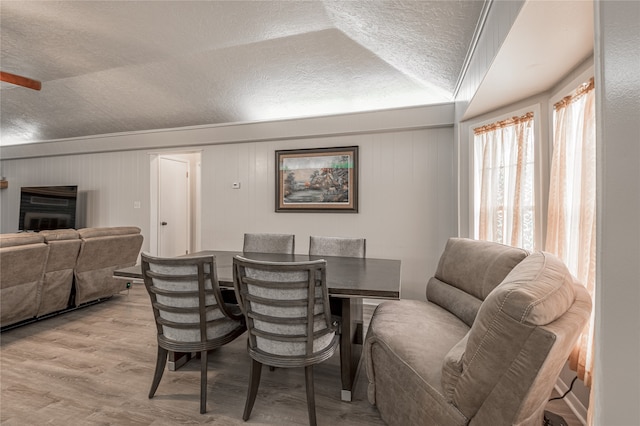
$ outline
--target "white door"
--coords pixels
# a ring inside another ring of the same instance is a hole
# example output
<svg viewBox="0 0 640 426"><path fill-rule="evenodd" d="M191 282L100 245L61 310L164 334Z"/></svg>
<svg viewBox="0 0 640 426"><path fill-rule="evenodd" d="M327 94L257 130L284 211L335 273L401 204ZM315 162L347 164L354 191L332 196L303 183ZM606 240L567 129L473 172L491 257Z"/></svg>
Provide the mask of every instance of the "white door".
<svg viewBox="0 0 640 426"><path fill-rule="evenodd" d="M159 162L158 209L158 256L163 257L173 257L189 253L189 179L188 175L189 165L188 161L166 157L160 157Z"/></svg>

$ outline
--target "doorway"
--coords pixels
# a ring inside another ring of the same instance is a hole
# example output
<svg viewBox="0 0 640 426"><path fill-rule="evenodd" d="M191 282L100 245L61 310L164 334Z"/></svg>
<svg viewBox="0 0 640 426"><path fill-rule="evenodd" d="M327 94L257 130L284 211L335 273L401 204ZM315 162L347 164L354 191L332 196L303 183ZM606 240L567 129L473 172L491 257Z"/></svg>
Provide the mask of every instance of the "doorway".
<svg viewBox="0 0 640 426"><path fill-rule="evenodd" d="M169 152L150 154L151 187L150 192L150 236L149 249L151 254L162 257L173 257L190 253L199 250L200 210L199 206L200 186L200 152Z"/></svg>

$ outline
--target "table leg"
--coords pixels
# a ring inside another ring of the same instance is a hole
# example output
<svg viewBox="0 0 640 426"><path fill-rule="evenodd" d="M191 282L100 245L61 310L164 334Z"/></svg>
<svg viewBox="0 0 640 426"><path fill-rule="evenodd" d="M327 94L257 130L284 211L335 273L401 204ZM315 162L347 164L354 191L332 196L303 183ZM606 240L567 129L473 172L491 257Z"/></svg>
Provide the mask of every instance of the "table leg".
<svg viewBox="0 0 640 426"><path fill-rule="evenodd" d="M168 371L176 371L188 361L192 358L190 353L177 352L169 351L167 365Z"/></svg>
<svg viewBox="0 0 640 426"><path fill-rule="evenodd" d="M342 383L341 398L344 401L351 401L359 364L362 352L363 334L363 327L362 298L332 298L331 303L332 313L341 317L340 356L341 378Z"/></svg>

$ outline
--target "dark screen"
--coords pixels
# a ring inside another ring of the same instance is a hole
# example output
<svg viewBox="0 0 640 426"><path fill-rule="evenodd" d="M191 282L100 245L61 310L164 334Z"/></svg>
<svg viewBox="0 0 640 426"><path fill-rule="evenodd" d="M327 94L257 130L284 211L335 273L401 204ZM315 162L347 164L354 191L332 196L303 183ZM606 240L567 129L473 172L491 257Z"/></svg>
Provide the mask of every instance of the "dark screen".
<svg viewBox="0 0 640 426"><path fill-rule="evenodd" d="M43 230L75 228L76 222L77 186L44 186L42 187L22 187L21 191L19 225L19 229L25 231L39 231Z"/></svg>

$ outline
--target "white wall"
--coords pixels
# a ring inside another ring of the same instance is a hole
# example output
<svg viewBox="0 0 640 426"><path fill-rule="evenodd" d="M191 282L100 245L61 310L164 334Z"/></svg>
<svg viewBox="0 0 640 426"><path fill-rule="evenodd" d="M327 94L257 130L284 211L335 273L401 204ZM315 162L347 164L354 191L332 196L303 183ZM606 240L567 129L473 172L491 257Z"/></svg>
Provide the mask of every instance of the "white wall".
<svg viewBox="0 0 640 426"><path fill-rule="evenodd" d="M402 260L402 298L423 298L426 280L433 272L447 238L453 235L455 221L452 156L452 128L440 128L386 133L211 146L205 148L202 155L203 166L203 246L218 249L241 249L243 232L295 233L296 237L296 253L308 252L309 235L359 236L367 238L367 256L398 258ZM275 150L282 149L346 146L359 145L359 213L278 213L274 212L275 194ZM232 182L241 182L241 190L231 189Z"/></svg>
<svg viewBox="0 0 640 426"><path fill-rule="evenodd" d="M402 297L424 299L426 280L432 275L447 238L454 235L456 218L453 155L453 105L439 106L363 114L240 125L234 125L235 137L224 140L219 133L229 129L216 127L157 133L159 149L153 145L153 133L118 135L114 144L107 144L108 137L100 138L103 147L90 138L87 149L118 149L121 145L136 150L29 158L2 159L1 172L9 182L9 188L0 192L1 232L12 232L17 229L19 188L26 185L78 184L80 191L88 194L86 226L134 225L141 227L145 240L143 250L149 250L150 216L150 154L168 148L188 151L198 144L202 163L201 216L202 220L201 243L203 249L241 249L244 232L284 232L296 234L296 252L307 253L309 235L360 236L367 238L367 253L369 257L397 258L402 260ZM284 149L346 146L359 145L359 213L275 213L275 150ZM69 149L70 143L80 149L82 141L60 141L61 150ZM40 152L55 151L56 142L52 142ZM270 138L266 141L260 129L270 128ZM241 190L231 189L231 182L241 182ZM141 201L141 209L134 209L134 201ZM169 133L175 138L171 147L168 141ZM18 157L21 151L17 148L11 154ZM348 121L354 131L346 132ZM203 144L207 139L218 143ZM23 155L33 155L31 149ZM322 126L314 127L320 119Z"/></svg>
<svg viewBox="0 0 640 426"><path fill-rule="evenodd" d="M640 201L640 1L596 1L596 22L595 30L597 142L598 146L597 163L598 186L597 284L595 312L596 333L595 374L595 425L621 426L640 425Z"/></svg>
<svg viewBox="0 0 640 426"><path fill-rule="evenodd" d="M148 225L149 207L149 165L148 156L145 152L135 151L52 157L44 157L29 159L5 160L1 161L2 173L9 182L8 188L0 191L1 233L14 232L18 229L20 190L22 186L68 185L78 185L80 209L79 207L77 227L88 227L130 225L144 227ZM141 209L134 209L134 201L141 201Z"/></svg>

